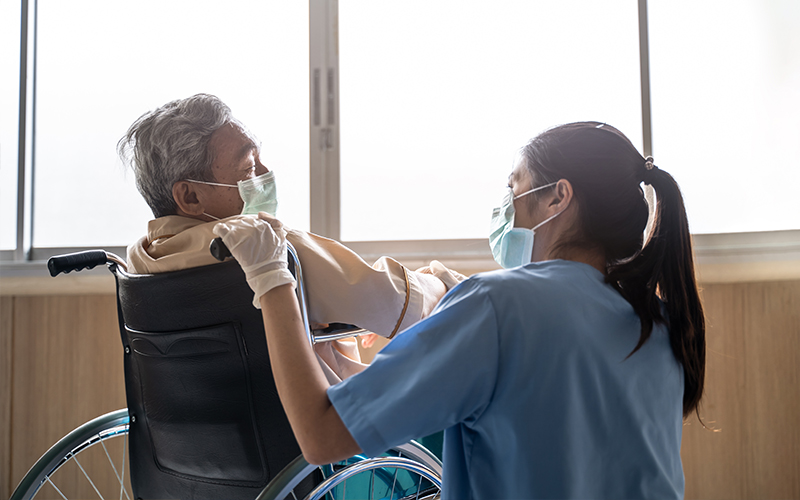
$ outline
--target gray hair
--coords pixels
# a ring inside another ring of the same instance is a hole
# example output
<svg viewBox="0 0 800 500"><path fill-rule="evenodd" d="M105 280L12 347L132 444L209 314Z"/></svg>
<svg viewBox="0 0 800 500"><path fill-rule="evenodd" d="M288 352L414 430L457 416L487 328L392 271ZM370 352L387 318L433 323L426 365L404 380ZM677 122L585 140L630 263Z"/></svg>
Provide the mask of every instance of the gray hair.
<svg viewBox="0 0 800 500"><path fill-rule="evenodd" d="M176 182L187 179L214 181L211 169L214 159L213 153L208 150L208 144L212 134L227 124L233 124L249 135L245 128L233 117L230 108L217 97L206 94L198 94L191 97L172 101L139 117L130 127L124 137L118 142L117 150L124 163L128 164L134 172L138 190L147 202L156 218L177 213L177 204L173 198L172 187Z"/></svg>

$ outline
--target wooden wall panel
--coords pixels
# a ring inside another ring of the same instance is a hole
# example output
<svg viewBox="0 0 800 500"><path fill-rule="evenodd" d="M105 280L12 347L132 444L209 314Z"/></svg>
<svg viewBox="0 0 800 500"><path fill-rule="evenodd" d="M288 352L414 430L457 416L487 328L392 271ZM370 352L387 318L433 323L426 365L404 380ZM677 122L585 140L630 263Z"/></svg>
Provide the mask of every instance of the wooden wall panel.
<svg viewBox="0 0 800 500"><path fill-rule="evenodd" d="M706 392L701 413L706 423L720 432L704 430L694 418L685 427L682 453L686 478L686 499L800 498L800 387L800 281L780 282L707 285L703 293L708 319L708 359ZM114 295L94 295L90 296L0 297L0 403L0 495L7 496L31 464L54 442L76 426L100 414L125 406L121 348L117 326ZM93 492L87 491L82 496L92 498Z"/></svg>
<svg viewBox="0 0 800 500"><path fill-rule="evenodd" d="M13 373L14 387L12 405L13 434L11 440L11 479L15 486L32 464L54 443L72 429L99 415L125 406L121 343L119 337L114 295L79 296L16 297L14 312L14 355Z"/></svg>
<svg viewBox="0 0 800 500"><path fill-rule="evenodd" d="M11 374L13 358L12 353L13 311L14 297L1 296L0 301L0 497L7 498L11 496L11 461L9 444L11 433L11 405L12 383Z"/></svg>
<svg viewBox="0 0 800 500"><path fill-rule="evenodd" d="M708 346L706 391L701 412L706 424L718 432L705 431L695 417L685 426L682 453L686 478L686 498L723 499L767 499L800 498L800 370L800 282L782 282L710 285L703 291L708 323Z"/></svg>

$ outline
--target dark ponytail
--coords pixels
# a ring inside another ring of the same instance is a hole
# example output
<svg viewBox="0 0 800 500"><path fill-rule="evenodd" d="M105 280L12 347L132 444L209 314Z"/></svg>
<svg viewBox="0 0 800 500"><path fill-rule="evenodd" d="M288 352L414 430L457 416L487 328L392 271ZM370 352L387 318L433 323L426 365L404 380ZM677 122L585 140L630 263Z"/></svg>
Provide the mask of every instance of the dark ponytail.
<svg viewBox="0 0 800 500"><path fill-rule="evenodd" d="M621 132L610 126L595 122L581 122L556 127L540 134L522 149L535 186L563 179L570 180L577 203L579 222L568 241L561 242L556 252L572 247L590 248L602 251L606 257L607 281L627 299L641 320L641 335L632 355L648 340L656 323L668 325L672 351L684 369L683 417L697 411L703 392L705 369L705 320L695 277L692 244L683 199L678 185L671 176L640 155L633 145ZM642 182L653 187L657 198L652 229L646 243L643 238L649 210L640 186Z"/></svg>
<svg viewBox="0 0 800 500"><path fill-rule="evenodd" d="M695 277L692 244L682 195L676 182L670 174L653 166L652 170L644 170L643 180L654 188L657 199L652 230L649 238L642 250L628 260L609 266L607 280L612 283L616 283L621 292L632 305L642 320L642 334L634 352L639 349L650 336L654 322L668 324L673 353L683 366L685 379L684 383L683 412L685 417L697 408L703 392L705 371L705 319ZM665 303L667 318L663 316L658 297Z"/></svg>

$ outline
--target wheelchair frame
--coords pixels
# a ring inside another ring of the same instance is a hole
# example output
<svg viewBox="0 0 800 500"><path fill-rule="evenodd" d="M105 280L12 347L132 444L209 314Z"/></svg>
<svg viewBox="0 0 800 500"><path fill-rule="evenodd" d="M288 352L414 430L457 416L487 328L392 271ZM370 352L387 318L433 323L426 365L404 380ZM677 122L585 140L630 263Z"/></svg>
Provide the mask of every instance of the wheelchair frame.
<svg viewBox="0 0 800 500"><path fill-rule="evenodd" d="M311 465L300 455L273 478L258 496L258 500L280 500L297 497L293 491L303 479L319 470L323 472L324 479L305 498L315 500L325 497L337 498L333 490L343 483L342 499L346 497L346 481L356 474L371 473L370 483L371 495L374 491L377 471L394 469L390 498L394 498L398 471L403 470L420 478L413 498L436 498L441 492L442 463L434 454L418 443L412 442L391 449L388 456L369 459L362 456L353 457L342 465L330 464L327 468ZM131 419L127 409L121 409L98 417L78 427L63 437L37 460L20 482L9 500L26 500L34 497L49 482L62 498L67 498L50 478L66 464L74 461L99 497L104 498L77 457L100 443L120 485L119 498L133 499L125 487L126 460L128 451L127 436ZM47 265L51 276L95 267L100 264L116 265L126 269L126 264L120 257L102 250L92 250L50 258ZM348 325L344 328L326 332L313 332L309 324L302 268L296 252L290 244L288 250L294 261L294 272L297 283L296 292L307 337L311 344L341 339L366 333L366 330ZM125 437L122 462L119 471L106 446L106 440ZM212 252L218 257L213 248L222 242L216 241L212 246ZM423 479L428 487L421 492Z"/></svg>

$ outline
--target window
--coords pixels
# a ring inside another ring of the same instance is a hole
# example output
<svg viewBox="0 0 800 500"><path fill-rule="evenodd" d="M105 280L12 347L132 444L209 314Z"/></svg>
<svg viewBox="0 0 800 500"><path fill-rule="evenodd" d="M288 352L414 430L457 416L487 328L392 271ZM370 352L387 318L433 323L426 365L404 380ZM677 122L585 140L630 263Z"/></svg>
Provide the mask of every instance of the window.
<svg viewBox="0 0 800 500"><path fill-rule="evenodd" d="M12 250L16 247L17 201L18 141L20 46L20 23L21 11L19 2L2 2L0 6L0 74L5 75L0 81L0 250Z"/></svg>
<svg viewBox="0 0 800 500"><path fill-rule="evenodd" d="M684 193L692 233L716 233L800 229L800 198L797 194L800 178L797 160L800 156L800 50L800 3L752 0L695 2L666 0L650 0L649 5L651 80L652 84L653 150L656 163L673 174Z"/></svg>
<svg viewBox="0 0 800 500"><path fill-rule="evenodd" d="M230 106L235 116L248 126L263 143L262 161L276 172L281 198L281 214L293 227L308 228L308 5L301 2L166 2L152 0L129 3L88 0L65 2L40 0L38 17L35 196L33 245L43 247L128 245L143 235L152 213L136 190L132 173L124 169L114 147L132 122L143 113L172 100L203 92L217 95Z"/></svg>
<svg viewBox="0 0 800 500"><path fill-rule="evenodd" d="M748 0L695 2L658 0L626 2L584 0L426 1L315 0L292 2L278 0L113 2L105 0L26 0L0 3L0 70L13 77L0 81L0 252L3 261L41 260L67 249L126 246L143 235L152 216L116 155L116 144L137 116L170 100L202 92L217 94L261 140L263 160L277 175L280 200L279 216L287 225L341 239L368 259L385 252L405 261L458 258L483 270L492 261L485 241L490 211L497 204L517 148L546 127L575 120L602 120L623 130L640 150L651 147L657 164L673 174L683 189L693 233L786 231L776 240L758 238L759 248L780 247L774 259L792 260L800 247L800 199L794 194L800 175L793 164L800 155L800 123L793 112L800 104L800 3ZM20 205L31 219L17 235L19 63L22 8L29 12L27 127L23 133L30 180ZM650 34L642 56L649 64L650 101L641 95L640 38ZM639 24L643 9L648 10L647 25Z"/></svg>
<svg viewBox="0 0 800 500"><path fill-rule="evenodd" d="M342 240L376 240L486 238L491 209L500 203L516 150L547 127L573 121L592 120L607 122L623 130L641 150L642 130L637 9L636 2L597 2L592 0L531 2L526 0L495 2L434 1L375 2L368 0L343 0L339 2L339 38L342 217Z"/></svg>

